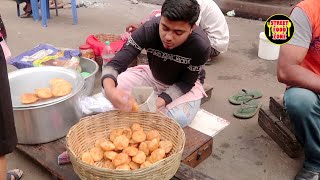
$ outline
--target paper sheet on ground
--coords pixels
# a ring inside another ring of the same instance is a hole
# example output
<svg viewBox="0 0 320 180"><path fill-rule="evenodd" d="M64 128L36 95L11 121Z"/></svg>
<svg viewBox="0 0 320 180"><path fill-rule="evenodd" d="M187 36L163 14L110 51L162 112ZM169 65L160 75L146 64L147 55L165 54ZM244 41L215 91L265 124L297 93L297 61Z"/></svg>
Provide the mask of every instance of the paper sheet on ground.
<svg viewBox="0 0 320 180"><path fill-rule="evenodd" d="M213 137L230 124L230 122L224 119L206 111L202 109L200 109L196 115L194 119L189 126L190 127L210 136Z"/></svg>

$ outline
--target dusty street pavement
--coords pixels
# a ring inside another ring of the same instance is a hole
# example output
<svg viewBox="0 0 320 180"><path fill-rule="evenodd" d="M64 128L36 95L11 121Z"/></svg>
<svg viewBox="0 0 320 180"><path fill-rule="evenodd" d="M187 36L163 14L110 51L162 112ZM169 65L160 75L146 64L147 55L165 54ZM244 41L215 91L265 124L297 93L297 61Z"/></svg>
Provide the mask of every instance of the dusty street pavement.
<svg viewBox="0 0 320 180"><path fill-rule="evenodd" d="M230 29L231 42L228 52L220 55L212 65L206 66L207 76L206 82L214 86L212 99L202 106L206 110L224 118L231 122L227 128L214 137L213 153L211 157L195 168L216 179L224 179L228 180L239 179L279 179L286 180L292 179L300 167L302 158L298 159L290 159L278 146L260 127L257 122L257 115L247 120L240 120L233 117L232 113L236 107L228 102L228 97L242 88L253 88L261 90L264 96L261 100L266 106L270 96L282 94L285 86L277 82L276 75L276 61L268 61L257 58L258 46L258 36L263 28L263 22L237 18L227 18ZM87 35L104 32L120 34L124 32L125 25L131 22L135 22L146 16L151 10L160 7L155 5L141 4L134 5L126 0L105 0L109 3L106 7L93 9L83 8L78 9L79 25L72 25L72 19L71 10L65 9L59 10L59 17L54 16L54 11L51 11L52 18L48 21L48 28L43 28L40 22L34 22L32 18L22 19L17 17L15 0L1 0L0 7L0 12L6 25L8 33L8 42L14 56L32 48L40 43L49 43L59 47L77 48L80 44L84 43ZM8 168L20 168L25 172L23 179L27 180L52 179L49 174L21 154L14 152L8 156Z"/></svg>

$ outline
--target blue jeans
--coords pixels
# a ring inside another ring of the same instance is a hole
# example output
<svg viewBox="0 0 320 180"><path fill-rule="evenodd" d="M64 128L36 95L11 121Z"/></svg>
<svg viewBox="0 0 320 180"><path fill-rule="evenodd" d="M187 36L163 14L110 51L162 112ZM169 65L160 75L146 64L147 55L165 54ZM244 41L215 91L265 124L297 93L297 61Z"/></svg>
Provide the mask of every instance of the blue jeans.
<svg viewBox="0 0 320 180"><path fill-rule="evenodd" d="M185 103L179 105L173 108L168 110L167 115L178 122L179 125L183 128L191 123L198 111L199 111L201 103L201 98L200 100L192 101Z"/></svg>
<svg viewBox="0 0 320 180"><path fill-rule="evenodd" d="M297 138L304 147L305 159L304 164L304 168L308 170L316 172L320 172L320 95L313 92L307 89L299 88L290 88L286 90L284 97L284 101L285 107L290 119L293 124L295 134Z"/></svg>

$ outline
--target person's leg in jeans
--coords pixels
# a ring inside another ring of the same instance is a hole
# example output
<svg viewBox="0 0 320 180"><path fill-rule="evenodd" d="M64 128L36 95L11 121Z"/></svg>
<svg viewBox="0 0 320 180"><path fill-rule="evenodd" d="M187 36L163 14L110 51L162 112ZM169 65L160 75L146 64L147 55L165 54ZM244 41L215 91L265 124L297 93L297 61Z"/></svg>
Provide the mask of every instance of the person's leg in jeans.
<svg viewBox="0 0 320 180"><path fill-rule="evenodd" d="M221 53L212 47L211 48L211 52L210 57L205 64L206 65L210 65L215 57L216 57Z"/></svg>
<svg viewBox="0 0 320 180"><path fill-rule="evenodd" d="M304 147L305 156L305 160L303 166L306 170L316 172L320 172L320 96L309 90L301 88L289 88L285 93L284 97L284 101L285 107L290 119L293 124L295 134L297 138Z"/></svg>
<svg viewBox="0 0 320 180"><path fill-rule="evenodd" d="M178 123L182 128L190 124L199 110L200 109L201 99L199 99L199 100L187 102L179 105L173 108L169 109L167 109L164 111L166 115L167 115L178 122Z"/></svg>

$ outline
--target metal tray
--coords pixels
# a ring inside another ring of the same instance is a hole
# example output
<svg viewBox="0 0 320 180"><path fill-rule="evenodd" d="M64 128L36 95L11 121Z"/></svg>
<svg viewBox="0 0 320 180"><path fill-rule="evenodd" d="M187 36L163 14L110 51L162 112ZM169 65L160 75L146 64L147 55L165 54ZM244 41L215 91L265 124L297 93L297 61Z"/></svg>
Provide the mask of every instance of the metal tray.
<svg viewBox="0 0 320 180"><path fill-rule="evenodd" d="M24 108L37 107L54 103L62 101L71 97L78 92L83 89L84 85L84 80L80 73L70 69L59 67L46 66L44 67L34 67L17 70L12 72L8 74L13 108ZM25 93L33 93L36 88L50 87L49 81L54 78L61 78L66 80L72 84L72 91L68 95L61 97L56 98L52 98L45 100L40 100L34 103L30 104L22 104L20 100L20 96Z"/></svg>

